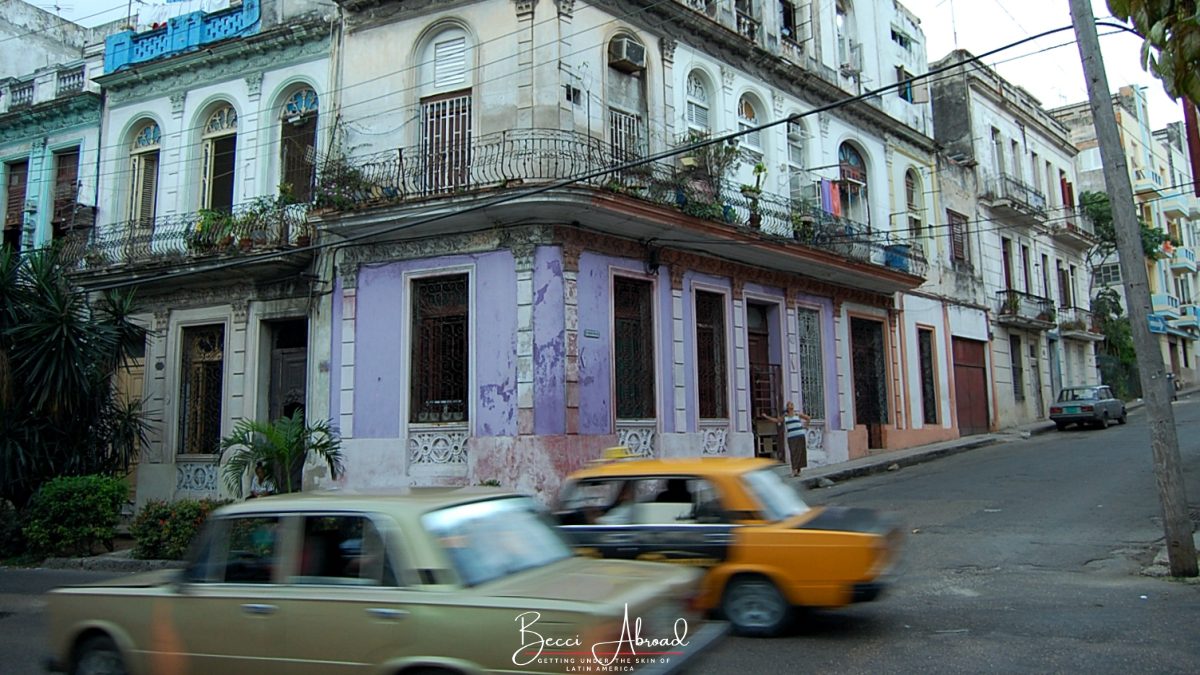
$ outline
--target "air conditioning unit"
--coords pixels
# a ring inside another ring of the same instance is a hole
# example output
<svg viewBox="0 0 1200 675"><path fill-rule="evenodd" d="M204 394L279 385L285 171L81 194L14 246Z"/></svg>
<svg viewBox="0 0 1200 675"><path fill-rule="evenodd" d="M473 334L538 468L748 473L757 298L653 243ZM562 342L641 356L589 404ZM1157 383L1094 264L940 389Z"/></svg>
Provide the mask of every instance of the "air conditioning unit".
<svg viewBox="0 0 1200 675"><path fill-rule="evenodd" d="M609 42L609 66L628 73L644 70L646 65L645 47L631 38L627 37L618 37Z"/></svg>

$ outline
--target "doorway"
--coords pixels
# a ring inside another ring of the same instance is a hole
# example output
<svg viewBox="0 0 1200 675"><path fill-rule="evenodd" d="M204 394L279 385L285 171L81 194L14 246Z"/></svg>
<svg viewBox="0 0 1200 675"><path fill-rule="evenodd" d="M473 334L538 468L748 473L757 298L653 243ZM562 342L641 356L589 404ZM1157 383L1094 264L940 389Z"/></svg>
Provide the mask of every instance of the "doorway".
<svg viewBox="0 0 1200 675"><path fill-rule="evenodd" d="M986 359L985 361L986 343L962 338L952 338L954 365L956 407L959 431L962 436L989 432Z"/></svg>
<svg viewBox="0 0 1200 675"><path fill-rule="evenodd" d="M851 344L856 423L865 425L868 432L868 449L879 449L884 447L883 426L888 420L885 353L883 331L883 322L859 318L851 318Z"/></svg>
<svg viewBox="0 0 1200 675"><path fill-rule="evenodd" d="M751 422L755 432L756 454L760 456L779 456L779 450L783 447L782 426L758 421L764 416L781 417L783 409L781 365L771 363L771 349L769 316L772 309L769 305L747 303L747 355L750 371L751 399Z"/></svg>
<svg viewBox="0 0 1200 675"><path fill-rule="evenodd" d="M268 419L272 421L293 415L297 410L303 411L306 402L307 348L307 322L304 318L267 323L270 345L270 376L268 388Z"/></svg>

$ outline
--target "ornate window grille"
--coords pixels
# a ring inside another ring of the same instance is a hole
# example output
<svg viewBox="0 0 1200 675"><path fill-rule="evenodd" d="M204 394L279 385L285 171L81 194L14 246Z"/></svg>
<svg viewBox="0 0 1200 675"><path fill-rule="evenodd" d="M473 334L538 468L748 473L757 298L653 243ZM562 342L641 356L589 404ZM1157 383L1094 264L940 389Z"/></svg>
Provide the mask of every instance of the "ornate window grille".
<svg viewBox="0 0 1200 675"><path fill-rule="evenodd" d="M616 390L616 410L618 419L650 419L656 416L655 397L654 342L652 302L652 286L651 281L618 277L614 281L614 316L615 326L614 355Z"/></svg>
<svg viewBox="0 0 1200 675"><path fill-rule="evenodd" d="M417 423L465 422L468 418L467 396L469 368L468 331L469 282L466 274L414 280L412 287L412 350L410 422Z"/></svg>
<svg viewBox="0 0 1200 675"><path fill-rule="evenodd" d="M696 294L696 339L699 399L699 417L705 419L724 418L728 416L727 405L727 370L725 330L725 300L723 295L699 290Z"/></svg>
<svg viewBox="0 0 1200 675"><path fill-rule="evenodd" d="M425 191L430 192L446 192L465 187L469 184L471 156L471 111L472 101L470 93L457 92L424 99L421 105L422 162L424 166Z"/></svg>
<svg viewBox="0 0 1200 675"><path fill-rule="evenodd" d="M221 433L223 386L224 325L185 327L182 332L182 355L179 402L180 406L179 453L218 453Z"/></svg>
<svg viewBox="0 0 1200 675"><path fill-rule="evenodd" d="M610 140L613 157L616 161L621 162L629 161L642 156L642 125L641 118L637 115L610 108L609 121Z"/></svg>
<svg viewBox="0 0 1200 675"><path fill-rule="evenodd" d="M820 311L802 307L797 309L798 327L798 342L802 406L804 412L815 419L825 419L825 400Z"/></svg>
<svg viewBox="0 0 1200 675"><path fill-rule="evenodd" d="M933 338L933 331L928 329L918 329L918 353L921 382L921 387L923 418L924 423L930 425L938 423L938 401L936 387L934 365Z"/></svg>

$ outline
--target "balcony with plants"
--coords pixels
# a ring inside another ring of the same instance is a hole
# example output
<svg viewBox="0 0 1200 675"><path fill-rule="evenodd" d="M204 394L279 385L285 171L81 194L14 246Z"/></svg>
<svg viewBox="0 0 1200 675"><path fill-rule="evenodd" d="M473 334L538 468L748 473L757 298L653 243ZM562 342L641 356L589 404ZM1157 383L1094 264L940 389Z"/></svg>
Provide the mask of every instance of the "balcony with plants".
<svg viewBox="0 0 1200 675"><path fill-rule="evenodd" d="M1094 222L1091 216L1081 207L1063 207L1062 216L1049 222L1051 236L1063 243L1085 250L1090 248L1097 243Z"/></svg>
<svg viewBox="0 0 1200 675"><path fill-rule="evenodd" d="M1060 336L1071 339L1094 342L1104 340L1104 336L1100 330L1098 322L1092 313L1088 310L1076 307L1059 307L1057 311L1058 327Z"/></svg>
<svg viewBox="0 0 1200 675"><path fill-rule="evenodd" d="M94 228L76 229L65 234L62 255L80 273L103 276L156 267L171 267L266 254L304 248L311 243L313 233L307 219L308 204L295 204L286 193L282 196L260 197L227 211L203 210L125 221ZM292 256L295 260L282 263L288 265L307 264L309 257Z"/></svg>
<svg viewBox="0 0 1200 675"><path fill-rule="evenodd" d="M1003 325L1024 329L1043 331L1053 329L1057 324L1057 317L1053 302L1050 299L1018 291L1014 289L997 291L997 322Z"/></svg>
<svg viewBox="0 0 1200 675"><path fill-rule="evenodd" d="M798 199L764 190L765 165L754 164L754 184L739 184L730 178L742 160L741 149L721 142L697 148L686 138L678 155L628 168L628 152L613 148L607 141L580 133L556 130L511 130L474 138L470 144L431 152L421 147L403 148L361 157L331 157L321 158L312 207L327 228L350 228L354 225L340 222L365 209L404 205L432 208L439 202L498 194L503 190L552 186L566 193L582 190L634 200L674 211L679 215L660 214L657 219L672 218L672 228L682 233L699 220L748 236L759 243L803 247L921 277L928 268L920 247L823 209L817 200Z"/></svg>

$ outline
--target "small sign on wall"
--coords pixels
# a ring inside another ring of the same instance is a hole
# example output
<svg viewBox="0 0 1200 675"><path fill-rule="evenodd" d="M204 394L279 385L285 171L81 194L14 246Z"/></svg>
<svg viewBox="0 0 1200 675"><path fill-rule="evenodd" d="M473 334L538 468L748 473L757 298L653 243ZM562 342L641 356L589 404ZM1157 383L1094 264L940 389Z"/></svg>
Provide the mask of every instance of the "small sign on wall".
<svg viewBox="0 0 1200 675"><path fill-rule="evenodd" d="M600 339L600 331L595 329L584 329L584 337L589 338Z"/></svg>

